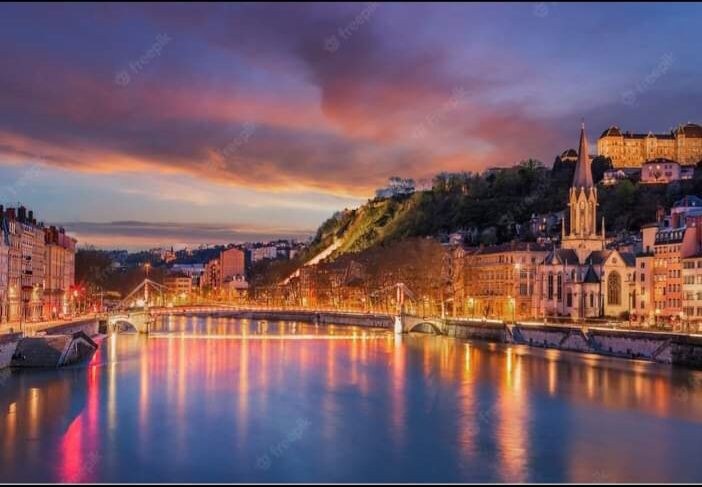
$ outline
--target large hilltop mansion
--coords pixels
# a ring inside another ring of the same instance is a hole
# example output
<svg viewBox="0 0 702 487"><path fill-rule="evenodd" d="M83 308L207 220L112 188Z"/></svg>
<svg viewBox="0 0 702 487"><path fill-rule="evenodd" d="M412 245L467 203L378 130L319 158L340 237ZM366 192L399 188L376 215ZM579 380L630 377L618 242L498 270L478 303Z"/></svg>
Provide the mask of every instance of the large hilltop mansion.
<svg viewBox="0 0 702 487"><path fill-rule="evenodd" d="M702 321L702 199L690 195L675 203L669 215L659 214L658 221L643 228L638 243L618 247L606 245L604 218L597 222L598 193L593 178L584 124L581 130L575 172L568 198L566 216L561 222L561 238L559 244L549 246L523 242L484 247L458 247L455 262L460 263L460 297L467 313L477 317L507 319L545 319L549 317L561 317L568 320L586 320L627 317L644 325L651 325L661 320L688 324Z"/></svg>
<svg viewBox="0 0 702 487"><path fill-rule="evenodd" d="M658 134L650 133L638 133L622 132L617 126L612 126L603 132L597 142L597 149L599 155L611 158L614 168L640 168L646 161L663 160L673 161L683 165L695 164L702 159L702 126L692 123L686 123L667 133Z"/></svg>

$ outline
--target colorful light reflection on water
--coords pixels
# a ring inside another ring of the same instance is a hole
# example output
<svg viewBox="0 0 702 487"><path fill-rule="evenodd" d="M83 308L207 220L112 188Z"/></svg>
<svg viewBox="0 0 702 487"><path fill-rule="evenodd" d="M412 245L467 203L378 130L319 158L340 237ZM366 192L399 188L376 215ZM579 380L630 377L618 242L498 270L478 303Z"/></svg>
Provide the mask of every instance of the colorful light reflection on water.
<svg viewBox="0 0 702 487"><path fill-rule="evenodd" d="M164 319L153 336L123 335L107 338L89 364L58 370L3 371L0 377L0 481L100 482L105 481L526 481L701 481L697 448L702 440L702 373L651 364L419 335L396 338L386 331L348 327L181 317Z"/></svg>

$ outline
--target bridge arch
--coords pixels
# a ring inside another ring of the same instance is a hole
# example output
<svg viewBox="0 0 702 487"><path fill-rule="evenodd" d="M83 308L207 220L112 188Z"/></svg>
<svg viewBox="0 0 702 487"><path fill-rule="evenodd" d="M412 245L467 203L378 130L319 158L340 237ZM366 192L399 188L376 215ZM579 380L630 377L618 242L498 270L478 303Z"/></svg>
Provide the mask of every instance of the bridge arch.
<svg viewBox="0 0 702 487"><path fill-rule="evenodd" d="M147 313L141 312L135 313L122 313L109 316L108 321L108 327L111 332L124 333L148 333L148 323L149 317Z"/></svg>
<svg viewBox="0 0 702 487"><path fill-rule="evenodd" d="M440 329L437 325L432 322L428 321L424 321L415 323L407 327L407 333L414 332L433 334L438 335L442 334Z"/></svg>
<svg viewBox="0 0 702 487"><path fill-rule="evenodd" d="M407 315L402 315L403 331L405 333L415 332L433 334L439 335L443 334L442 328L442 324L440 321L428 318L424 318Z"/></svg>
<svg viewBox="0 0 702 487"><path fill-rule="evenodd" d="M127 319L118 319L114 320L110 320L111 331L121 333L134 333L138 332L137 326Z"/></svg>

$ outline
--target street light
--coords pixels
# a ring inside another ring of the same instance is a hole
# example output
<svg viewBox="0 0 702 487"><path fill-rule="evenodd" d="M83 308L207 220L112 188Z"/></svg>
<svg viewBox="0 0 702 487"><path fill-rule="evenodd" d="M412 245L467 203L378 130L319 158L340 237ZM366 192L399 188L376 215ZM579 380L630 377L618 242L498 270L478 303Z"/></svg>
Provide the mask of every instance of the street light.
<svg viewBox="0 0 702 487"><path fill-rule="evenodd" d="M680 319L681 323L681 327L684 333L685 331L686 333L686 324L685 322L686 316L684 312L685 311L680 311L679 314Z"/></svg>
<svg viewBox="0 0 702 487"><path fill-rule="evenodd" d="M511 308L512 314L512 322L515 323L516 323L515 311L516 305L516 301L514 297L510 296L508 296L509 304Z"/></svg>
<svg viewBox="0 0 702 487"><path fill-rule="evenodd" d="M655 327L658 328L659 324L659 317L661 313L661 312L660 308L656 308L655 311Z"/></svg>

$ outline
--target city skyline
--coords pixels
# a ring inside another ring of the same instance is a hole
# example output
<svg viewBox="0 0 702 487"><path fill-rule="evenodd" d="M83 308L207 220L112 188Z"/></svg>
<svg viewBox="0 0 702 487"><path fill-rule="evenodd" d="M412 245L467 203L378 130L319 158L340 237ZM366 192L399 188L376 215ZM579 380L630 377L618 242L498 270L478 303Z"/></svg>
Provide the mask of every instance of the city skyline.
<svg viewBox="0 0 702 487"><path fill-rule="evenodd" d="M392 175L425 179L441 171L476 171L533 157L550 164L561 151L573 146L572 134L581 118L586 118L593 139L613 123L636 132L663 132L680 123L695 121L700 89L694 82L699 68L687 61L694 54L693 28L701 13L699 5L576 5L548 2L516 5L461 5L449 6L374 4L310 5L97 5L3 5L0 9L0 50L14 69L0 72L0 176L7 182L2 200L31 206L47 222L63 225L83 242L104 247L144 248L171 243L202 243L307 236L336 211L361 204Z"/></svg>

